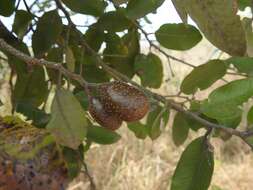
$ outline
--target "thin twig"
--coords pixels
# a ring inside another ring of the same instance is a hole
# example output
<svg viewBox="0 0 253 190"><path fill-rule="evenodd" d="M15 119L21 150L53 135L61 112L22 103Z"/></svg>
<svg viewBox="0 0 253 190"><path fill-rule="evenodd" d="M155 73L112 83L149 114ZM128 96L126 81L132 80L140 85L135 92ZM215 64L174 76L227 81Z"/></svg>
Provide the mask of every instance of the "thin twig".
<svg viewBox="0 0 253 190"><path fill-rule="evenodd" d="M150 46L151 47L155 48L157 50L161 53L168 58L184 64L190 67L195 68L196 66L189 63L185 61L180 59L168 54L167 52L162 49L157 45L152 42L149 38L149 33L148 33L141 27L136 23L135 24L138 28L143 34L148 42Z"/></svg>

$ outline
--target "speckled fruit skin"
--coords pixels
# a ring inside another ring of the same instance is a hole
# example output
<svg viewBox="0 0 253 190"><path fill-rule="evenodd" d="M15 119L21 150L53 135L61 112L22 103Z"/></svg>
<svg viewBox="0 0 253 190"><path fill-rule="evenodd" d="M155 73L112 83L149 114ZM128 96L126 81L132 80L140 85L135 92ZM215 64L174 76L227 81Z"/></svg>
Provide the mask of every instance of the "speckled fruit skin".
<svg viewBox="0 0 253 190"><path fill-rule="evenodd" d="M103 84L99 87L99 91L101 99L101 102L107 110L111 110L113 112L117 115L123 120L128 122L132 122L137 121L141 119L145 116L149 109L149 105L148 98L138 89L123 82L117 81L112 82Z"/></svg>
<svg viewBox="0 0 253 190"><path fill-rule="evenodd" d="M61 152L59 148L56 144L51 135L46 132L46 130L38 129L33 126L28 124L17 118L13 119L13 117L0 118L0 190L65 190L66 185L70 182L65 162L62 158Z"/></svg>
<svg viewBox="0 0 253 190"><path fill-rule="evenodd" d="M105 109L101 102L98 98L91 98L90 102L89 103L89 112L91 115L96 121L98 123L102 126L106 128L111 130L115 130L119 128L121 126L122 122L122 120L116 115L108 110L109 111L105 110Z"/></svg>

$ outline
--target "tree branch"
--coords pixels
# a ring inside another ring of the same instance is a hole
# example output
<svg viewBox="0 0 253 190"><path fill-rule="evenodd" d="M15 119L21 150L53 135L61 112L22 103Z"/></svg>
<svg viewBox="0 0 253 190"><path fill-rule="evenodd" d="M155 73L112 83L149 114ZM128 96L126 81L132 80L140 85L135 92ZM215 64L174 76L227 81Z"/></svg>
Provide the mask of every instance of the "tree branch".
<svg viewBox="0 0 253 190"><path fill-rule="evenodd" d="M126 76L115 70L110 67L105 63L103 61L97 53L97 52L92 49L86 42L82 36L80 36L82 46L85 47L88 52L96 59L98 66L101 66L107 73L111 75L115 78L120 79L126 82L130 83L134 85L140 89L146 94L158 101L164 103L164 105L168 105L171 108L177 111L182 113L188 117L198 122L208 129L210 128L219 129L231 135L232 135L236 136L240 138L253 149L253 145L249 144L246 137L243 132L239 131L238 130L214 123L208 121L202 118L197 114L184 109L180 104L176 103L173 101L168 100L164 97L158 94L152 92L146 89L130 79ZM73 28L74 30L78 31L78 30L75 25L72 21L70 16L68 12L62 5L60 0L55 0L56 3L58 8L63 11L69 23ZM170 58L185 64L192 67L196 67L195 66L171 56L154 44L148 39L150 44L166 56ZM139 28L144 34L144 35L148 37L148 35L140 26Z"/></svg>
<svg viewBox="0 0 253 190"><path fill-rule="evenodd" d="M143 92L157 101L162 103L175 110L182 113L186 116L198 122L208 129L212 128L221 130L231 135L239 137L253 149L253 145L249 144L247 141L248 135L246 135L245 131L241 131L234 129L208 121L200 117L198 114L185 109L182 105L171 100L168 100L164 97L158 94L146 89L130 79L126 76L108 66L100 57L86 42L82 37L81 43L85 49L97 60L97 65L102 67L104 70L115 78L120 79L126 82L130 83L135 86L142 90ZM61 63L51 62L41 59L37 59L29 56L14 48L8 44L2 39L0 37L0 48L1 50L10 54L16 57L30 65L34 65L43 66L57 70L67 77L78 82L82 86L87 89L89 85L95 85L89 83L83 79L83 77L68 70L63 67ZM61 4L59 0L54 0L57 2L59 9L65 10L66 16L68 20L70 25L76 30L77 30L68 13Z"/></svg>

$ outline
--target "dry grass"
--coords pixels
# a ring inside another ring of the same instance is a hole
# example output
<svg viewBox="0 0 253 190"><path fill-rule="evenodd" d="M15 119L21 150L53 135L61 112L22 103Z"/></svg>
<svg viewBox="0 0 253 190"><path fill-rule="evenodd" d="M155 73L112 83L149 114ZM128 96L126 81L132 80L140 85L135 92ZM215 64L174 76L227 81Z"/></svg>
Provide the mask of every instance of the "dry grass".
<svg viewBox="0 0 253 190"><path fill-rule="evenodd" d="M203 133L201 130L198 134L192 132L186 143L180 147L176 147L173 143L171 135L171 120L163 134L157 140L152 142L150 139L143 140L139 140L124 126L118 132L122 135L122 139L116 144L107 146L93 145L91 149L86 156L88 166L97 186L97 190L169 190L172 175L181 154L185 147L190 141ZM246 146L238 138L233 138L225 143L219 139L213 139L212 143L215 148L215 170L211 186L216 185L220 186L224 190L253 190L253 180L250 179L253 175L253 159L252 154ZM208 60L213 55L214 49L210 44L204 41L201 44L189 51L181 53L171 51L170 53L196 65L201 64ZM180 63L172 62L174 69L175 77L171 77L167 65L165 65L165 79L169 79L158 92L165 95L169 94L173 94L178 91L180 83L186 74L190 72L189 68L181 65ZM89 184L85 175L81 175L70 186L69 190L89 190ZM3 101L8 100L8 96L6 92L8 85L0 87L0 97ZM207 92L202 92L197 94L199 98L206 97ZM0 113L9 113L6 109L2 107ZM214 85L216 87L222 83Z"/></svg>

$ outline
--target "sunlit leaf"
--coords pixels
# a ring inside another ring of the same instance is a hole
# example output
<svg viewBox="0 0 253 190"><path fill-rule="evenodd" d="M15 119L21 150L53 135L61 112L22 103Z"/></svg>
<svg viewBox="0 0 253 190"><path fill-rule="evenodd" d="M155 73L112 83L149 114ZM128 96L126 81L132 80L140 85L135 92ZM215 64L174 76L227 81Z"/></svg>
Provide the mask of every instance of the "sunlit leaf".
<svg viewBox="0 0 253 190"><path fill-rule="evenodd" d="M108 144L112 144L115 143L120 140L121 136L115 132L102 127L93 125L89 125L87 134L87 138L92 141L99 144L104 144L104 145Z"/></svg>
<svg viewBox="0 0 253 190"><path fill-rule="evenodd" d="M57 90L55 97L53 101L51 110L52 116L47 128L54 136L58 143L73 149L77 149L84 139L86 135L87 131L87 120L85 116L86 114L82 108L80 104L73 94L69 91L61 89L63 90Z"/></svg>
<svg viewBox="0 0 253 190"><path fill-rule="evenodd" d="M222 1L218 0L205 0L201 1L197 0L181 0L187 12L190 16L196 23L207 39L217 47L223 51L231 55L238 56L243 56L246 51L246 40L244 31L241 23L240 18L237 14L237 8L234 0L226 0Z"/></svg>
<svg viewBox="0 0 253 190"><path fill-rule="evenodd" d="M198 29L191 25L181 23L179 24L165 24L160 27L155 33L156 38L159 43L163 46L169 49L178 50L186 50L191 48L201 41L202 37Z"/></svg>
<svg viewBox="0 0 253 190"><path fill-rule="evenodd" d="M190 127L186 117L181 113L177 113L174 119L174 120L172 128L172 135L174 143L178 146L184 143L188 136L189 131Z"/></svg>
<svg viewBox="0 0 253 190"><path fill-rule="evenodd" d="M91 15L96 16L98 16L102 14L104 10L107 5L103 0L81 0L83 1L77 0L62 0L65 5L73 11L78 13Z"/></svg>
<svg viewBox="0 0 253 190"><path fill-rule="evenodd" d="M208 62L193 69L190 73L190 74L186 76L182 83L180 88L183 93L187 94L191 94L195 93L198 89L202 90L206 89L212 85L215 82L221 78L226 74L226 63L220 60L212 60Z"/></svg>
<svg viewBox="0 0 253 190"><path fill-rule="evenodd" d="M135 62L135 71L141 79L141 84L144 86L154 88L158 88L161 86L163 78L163 66L161 61L159 57L156 55L152 53L150 53L147 55L141 54L136 57Z"/></svg>
<svg viewBox="0 0 253 190"><path fill-rule="evenodd" d="M107 12L100 17L98 21L98 24L101 29L113 32L119 32L128 29L132 24L130 20L126 17L122 10L119 10L115 11Z"/></svg>
<svg viewBox="0 0 253 190"><path fill-rule="evenodd" d="M137 138L141 139L145 139L148 135L148 131L145 124L143 124L139 122L136 122L132 123L128 123L128 128L134 133Z"/></svg>
<svg viewBox="0 0 253 190"><path fill-rule="evenodd" d="M177 167L172 178L171 189L172 190L207 190L210 184L212 178L214 166L214 163L213 152L211 152L205 143L203 137L202 137L195 140L190 144L188 145L182 154L180 159L177 165Z"/></svg>
<svg viewBox="0 0 253 190"><path fill-rule="evenodd" d="M253 58L245 57L232 57L225 61L230 64L231 64L235 65L234 66L239 72L248 74L249 76L253 76Z"/></svg>
<svg viewBox="0 0 253 190"><path fill-rule="evenodd" d="M185 8L180 0L172 0L172 2L174 6L175 7L177 12L181 19L185 24L187 24L187 20L188 20L187 16L187 12L186 12Z"/></svg>
<svg viewBox="0 0 253 190"><path fill-rule="evenodd" d="M134 20L142 17L149 13L156 11L156 9L162 5L165 0L130 0L127 6L127 10L126 15L130 18Z"/></svg>
<svg viewBox="0 0 253 190"><path fill-rule="evenodd" d="M169 108L158 106L157 105L156 109L151 111L148 115L146 123L146 127L148 132L149 137L153 140L157 139L161 134L162 131L166 126L168 122L170 113L168 109Z"/></svg>

